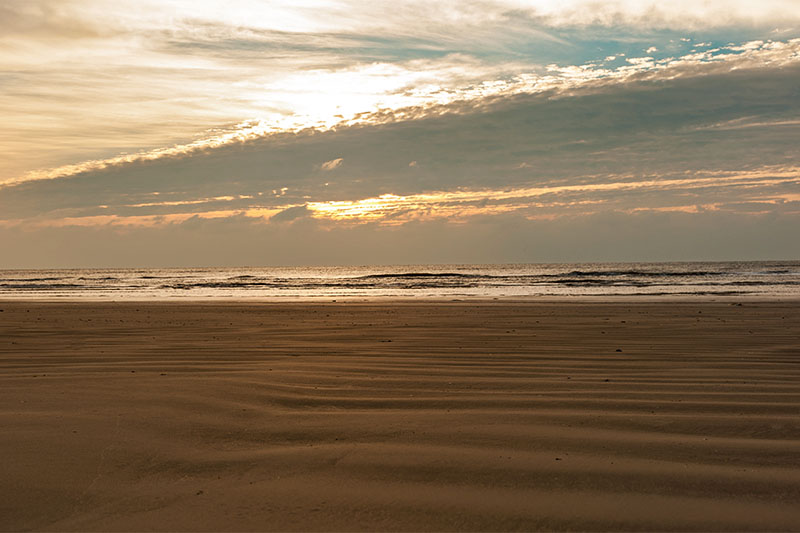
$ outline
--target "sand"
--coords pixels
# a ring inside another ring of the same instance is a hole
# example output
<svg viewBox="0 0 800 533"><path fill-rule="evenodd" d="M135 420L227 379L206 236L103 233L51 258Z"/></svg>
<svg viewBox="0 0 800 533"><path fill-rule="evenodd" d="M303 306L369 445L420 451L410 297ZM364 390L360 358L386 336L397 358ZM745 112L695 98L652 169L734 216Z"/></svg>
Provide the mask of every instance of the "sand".
<svg viewBox="0 0 800 533"><path fill-rule="evenodd" d="M210 303L0 303L0 530L800 530L800 302L678 302L473 303L469 302L278 304Z"/></svg>

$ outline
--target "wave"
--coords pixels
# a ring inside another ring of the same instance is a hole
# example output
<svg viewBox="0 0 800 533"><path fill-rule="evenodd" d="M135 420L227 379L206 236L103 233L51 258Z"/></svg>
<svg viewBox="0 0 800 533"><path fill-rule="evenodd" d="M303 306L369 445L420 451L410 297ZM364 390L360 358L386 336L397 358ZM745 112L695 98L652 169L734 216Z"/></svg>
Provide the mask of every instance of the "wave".
<svg viewBox="0 0 800 533"><path fill-rule="evenodd" d="M72 289L84 289L88 287L84 284L64 283L50 283L46 284L36 283L0 283L0 288L8 289L47 290Z"/></svg>
<svg viewBox="0 0 800 533"><path fill-rule="evenodd" d="M498 276L486 274L470 274L446 272L441 273L421 272L411 272L409 273L395 273L373 274L355 277L350 279L417 279L421 278L426 279L430 278L459 279L463 279L500 278L509 276Z"/></svg>
<svg viewBox="0 0 800 533"><path fill-rule="evenodd" d="M726 272L714 271L661 271L629 270L589 270L585 271L581 270L575 270L562 274L549 274L554 277L565 275L570 276L588 276L619 277L626 276L631 277L635 276L642 277L695 277L718 276L726 275Z"/></svg>
<svg viewBox="0 0 800 533"><path fill-rule="evenodd" d="M0 278L0 283L9 282L33 282L50 281L54 281L61 280L67 278L59 277L41 277L37 278Z"/></svg>
<svg viewBox="0 0 800 533"><path fill-rule="evenodd" d="M476 280L463 280L459 282L449 282L445 279L430 279L429 281L394 279L390 282L371 282L362 277L332 281L326 280L299 282L256 281L225 281L177 283L160 284L158 288L164 290L223 289L258 289L295 290L305 291L320 289L399 289L410 290L458 288L502 288L548 286L587 287L635 287L639 288L692 286L701 287L749 286L755 287L800 285L800 281L743 281L667 283L601 278L569 278L529 280L523 283L519 280L515 283L480 282Z"/></svg>
<svg viewBox="0 0 800 533"><path fill-rule="evenodd" d="M269 281L236 281L227 280L223 281L204 281L188 282L166 283L158 286L159 289L165 289L188 290L197 288L218 289L245 288L306 288L323 287L327 286L334 287L343 286L340 284L332 284L321 283L317 284L309 283L305 284L289 283L275 280Z"/></svg>

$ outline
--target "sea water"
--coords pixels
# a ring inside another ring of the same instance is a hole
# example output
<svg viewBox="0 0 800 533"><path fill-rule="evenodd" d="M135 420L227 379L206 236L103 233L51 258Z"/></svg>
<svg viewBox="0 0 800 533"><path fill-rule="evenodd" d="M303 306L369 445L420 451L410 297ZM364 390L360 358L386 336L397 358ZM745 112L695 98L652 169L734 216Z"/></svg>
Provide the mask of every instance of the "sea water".
<svg viewBox="0 0 800 533"><path fill-rule="evenodd" d="M384 298L501 298L637 296L753 296L788 298L800 296L800 261L759 261L753 262L589 263L476 265L418 265L384 266L192 268L18 270L0 270L0 299L183 300L229 299L234 300L303 300L349 298L379 299Z"/></svg>

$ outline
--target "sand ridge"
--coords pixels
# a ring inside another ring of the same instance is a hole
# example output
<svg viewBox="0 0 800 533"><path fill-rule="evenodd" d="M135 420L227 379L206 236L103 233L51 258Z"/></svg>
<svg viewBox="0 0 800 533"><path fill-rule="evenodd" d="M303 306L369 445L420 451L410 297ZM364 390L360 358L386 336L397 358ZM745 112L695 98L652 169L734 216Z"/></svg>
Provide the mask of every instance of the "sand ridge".
<svg viewBox="0 0 800 533"><path fill-rule="evenodd" d="M800 530L800 302L681 302L561 303L390 302L370 303L0 303L0 454L0 530Z"/></svg>

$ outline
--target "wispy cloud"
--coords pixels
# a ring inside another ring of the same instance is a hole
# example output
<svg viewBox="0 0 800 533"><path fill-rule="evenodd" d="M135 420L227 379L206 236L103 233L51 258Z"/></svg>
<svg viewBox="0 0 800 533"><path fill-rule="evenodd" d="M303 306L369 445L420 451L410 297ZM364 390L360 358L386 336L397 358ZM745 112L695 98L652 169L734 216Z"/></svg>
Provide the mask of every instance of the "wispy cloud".
<svg viewBox="0 0 800 533"><path fill-rule="evenodd" d="M330 126L361 113L438 103L497 91L494 86L518 78L546 78L548 63L565 68L657 47L655 62L688 54L692 44L677 40L688 32L710 35L715 46L760 39L797 37L800 20L797 3L789 0L688 2L575 1L363 2L352 0L269 2L239 0L229 3L142 0L134 6L103 0L40 0L0 5L0 115L5 126L0 134L0 181L80 172L134 160L143 160L271 132Z"/></svg>
<svg viewBox="0 0 800 533"><path fill-rule="evenodd" d="M327 161L321 164L321 170L326 171L331 171L337 168L342 165L343 159L341 158L337 158L332 160Z"/></svg>
<svg viewBox="0 0 800 533"><path fill-rule="evenodd" d="M800 7L791 0L766 0L756 3L745 0L709 0L702 2L687 0L673 0L669 2L654 0L609 0L601 3L591 0L551 0L532 2L521 0L508 0L508 4L546 19L549 24L563 26L586 26L599 25L608 26L631 25L648 28L679 28L688 30L733 25L779 24L783 16L788 21L798 21L800 17Z"/></svg>
<svg viewBox="0 0 800 533"><path fill-rule="evenodd" d="M743 68L776 68L800 62L800 38L785 42L769 42L759 41L702 52L656 60L651 57L628 58L626 64L613 69L593 64L565 67L550 65L543 74L525 73L465 86L445 86L436 84L397 89L398 83L403 85L411 80L404 80L399 66L390 67L385 79L394 90L389 92L375 91L366 101L372 101L372 110L362 111L367 105L361 102L345 115L340 105L335 110L325 106L317 114L291 115L280 121L251 120L189 143L62 166L51 169L33 171L1 182L8 185L27 181L65 177L123 164L184 155L288 132L298 132L309 128L323 131L333 128L422 118L457 109L445 107L457 102L479 105L494 98L525 94L553 93L557 95L571 95L580 90L589 90L646 79L674 79L680 77L706 75ZM312 80L285 81L287 89L295 84L314 86L332 82L329 77ZM342 83L350 83L349 77L342 77ZM347 76L355 75L349 68ZM412 64L405 67L411 73ZM335 78L337 72L328 73Z"/></svg>
<svg viewBox="0 0 800 533"><path fill-rule="evenodd" d="M509 211L520 211L524 216L535 218L540 210L548 208L558 208L562 216L570 213L566 207L591 205L594 211L603 204L616 204L629 193L679 191L684 195L698 189L703 189L706 193L715 194L714 190L737 188L744 191L782 185L795 187L800 186L800 167L792 168L764 169L731 175L724 173L675 179L632 179L599 183L499 190L452 191L404 196L390 194L352 201L311 202L307 206L312 217L359 222L379 221L390 224L401 224L417 218L432 219L441 218L450 220ZM597 193L615 193L611 198L606 194L599 198ZM672 209L677 207L651 207L655 209ZM552 212L547 212L548 219L553 217ZM686 206L678 206L682 211ZM638 207L633 210L647 209Z"/></svg>
<svg viewBox="0 0 800 533"><path fill-rule="evenodd" d="M196 200L151 202L118 206L115 213L34 220L0 220L0 225L11 227L26 224L35 227L96 226L139 226L150 227L183 223L193 218L213 219L243 217L259 220L263 223L287 222L305 218L313 218L325 221L360 224L371 223L396 226L418 221L444 220L450 223L466 223L475 218L513 212L527 219L555 219L615 210L627 213L677 211L691 213L706 211L724 211L753 214L739 207L748 204L796 206L783 212L800 214L800 192L787 192L800 190L800 167L778 167L739 172L698 172L691 176L668 179L656 176L609 176L607 181L599 183L591 177L584 177L581 184L516 188L442 191L408 195L386 194L375 197L351 200L314 201L301 204L261 204L258 197L219 197ZM120 208L186 207L196 207L188 212L166 212L158 214L119 214ZM219 204L238 202L240 207L220 209ZM687 205L687 199L695 199Z"/></svg>
<svg viewBox="0 0 800 533"><path fill-rule="evenodd" d="M618 176L651 176L662 181L712 170L719 177L723 171L739 173L762 167L794 168L800 154L794 140L800 127L790 118L800 116L800 105L795 96L798 65L731 69L727 63L708 63L667 72L646 73L618 80L602 78L570 85L573 89L504 94L421 109L408 109L321 131L316 130L251 138L246 142L84 171L70 179L33 180L0 189L0 218L17 220L117 214L129 215L182 213L226 209L237 213L250 209L278 210L314 203L353 202L389 195L415 199L421 194L472 191L518 190L593 185L593 194L603 194L603 187L619 182ZM613 209L658 206L678 189L669 189L656 196L634 200L627 190ZM718 200L718 187L713 194L693 188L693 203L707 204ZM765 181L752 191L736 190L743 196L792 192L771 190ZM743 130L737 126L760 124Z"/></svg>

